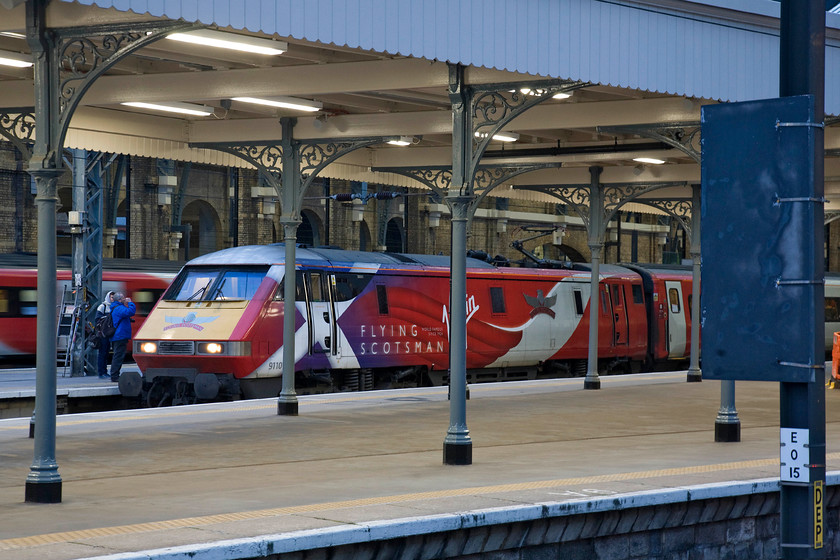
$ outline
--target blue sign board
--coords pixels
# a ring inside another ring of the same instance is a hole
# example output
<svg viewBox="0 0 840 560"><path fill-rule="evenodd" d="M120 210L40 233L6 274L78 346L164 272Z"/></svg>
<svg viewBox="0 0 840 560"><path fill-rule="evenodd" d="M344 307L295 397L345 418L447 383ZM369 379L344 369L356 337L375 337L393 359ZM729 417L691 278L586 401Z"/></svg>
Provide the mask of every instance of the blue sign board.
<svg viewBox="0 0 840 560"><path fill-rule="evenodd" d="M816 129L812 96L797 96L758 101L707 106L702 109L701 300L702 372L707 379L811 382L818 373L822 380L824 360L823 209L822 181L815 185L814 137Z"/></svg>

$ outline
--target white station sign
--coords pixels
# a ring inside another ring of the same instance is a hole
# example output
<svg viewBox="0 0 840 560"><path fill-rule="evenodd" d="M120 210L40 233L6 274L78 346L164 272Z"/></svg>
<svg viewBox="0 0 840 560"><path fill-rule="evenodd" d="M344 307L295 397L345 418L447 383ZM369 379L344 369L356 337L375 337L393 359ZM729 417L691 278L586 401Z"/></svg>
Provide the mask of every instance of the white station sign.
<svg viewBox="0 0 840 560"><path fill-rule="evenodd" d="M810 479L809 472L809 430L796 428L780 428L780 480L786 482L798 482L809 483Z"/></svg>

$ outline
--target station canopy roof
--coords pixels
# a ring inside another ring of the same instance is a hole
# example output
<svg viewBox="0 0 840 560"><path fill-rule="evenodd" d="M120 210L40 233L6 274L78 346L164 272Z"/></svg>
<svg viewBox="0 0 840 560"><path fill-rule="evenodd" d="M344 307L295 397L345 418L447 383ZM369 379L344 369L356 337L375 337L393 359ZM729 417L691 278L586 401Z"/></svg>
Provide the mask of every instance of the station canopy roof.
<svg viewBox="0 0 840 560"><path fill-rule="evenodd" d="M700 182L700 166L688 155L634 130L609 131L609 127L649 127L670 123L699 123L702 105L774 97L778 91L778 4L767 0L642 0L630 2L511 0L408 1L338 0L255 0L202 2L197 0L53 0L48 7L48 27L79 27L165 20L194 22L198 28L245 37L280 48L283 54L256 54L162 39L124 58L93 83L74 114L66 140L66 147L247 168L245 161L218 150L191 148L190 143L279 142L281 135L279 117L296 116L295 138L302 139L378 136L410 137L410 146L378 145L351 153L321 172L328 177L419 188L413 179L371 168L449 166L452 159L452 122L447 61L464 64L468 85L507 84L513 89L547 78L587 82L567 99L550 99L523 113L505 129L517 137L515 142L492 142L482 164L559 163L561 167L530 172L511 179L511 185L589 184L591 165L604 166L601 182ZM840 114L840 16L828 12L826 60L826 112ZM20 0L0 0L0 50L28 56L23 4ZM0 106L7 108L33 106L33 69L0 66ZM840 126L826 127L826 192L840 191ZM129 102L186 103L208 108L206 116L192 116L124 105ZM251 103L244 98L295 98L314 106L314 112ZM504 186L492 195L543 201L555 200L544 194ZM661 165L633 161L637 156L664 160Z"/></svg>

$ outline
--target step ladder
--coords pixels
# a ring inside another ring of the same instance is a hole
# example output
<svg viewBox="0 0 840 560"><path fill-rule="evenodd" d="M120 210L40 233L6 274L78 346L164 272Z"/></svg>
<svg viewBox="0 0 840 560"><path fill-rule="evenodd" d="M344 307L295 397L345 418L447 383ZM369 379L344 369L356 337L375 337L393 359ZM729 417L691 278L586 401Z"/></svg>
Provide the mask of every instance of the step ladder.
<svg viewBox="0 0 840 560"><path fill-rule="evenodd" d="M58 312L56 347L57 363L64 368L62 376L66 376L68 367L72 365L74 354L73 349L80 323L81 313L82 287L65 286L62 293L62 297Z"/></svg>

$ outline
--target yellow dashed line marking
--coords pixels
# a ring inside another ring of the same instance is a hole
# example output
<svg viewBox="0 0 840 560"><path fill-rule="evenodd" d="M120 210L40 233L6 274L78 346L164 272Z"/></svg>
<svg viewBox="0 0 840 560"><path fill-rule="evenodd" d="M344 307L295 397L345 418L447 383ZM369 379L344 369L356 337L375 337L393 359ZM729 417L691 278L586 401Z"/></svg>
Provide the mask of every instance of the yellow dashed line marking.
<svg viewBox="0 0 840 560"><path fill-rule="evenodd" d="M725 463L581 477L434 491L295 506L186 518L155 522L45 534L0 540L0 550L11 550L50 544L64 543L92 538L136 534L164 530L207 526L225 522L249 520L371 505L391 504L443 498L524 491L587 484L657 478L772 466L780 464L778 458ZM827 454L827 459L840 459L840 453Z"/></svg>

